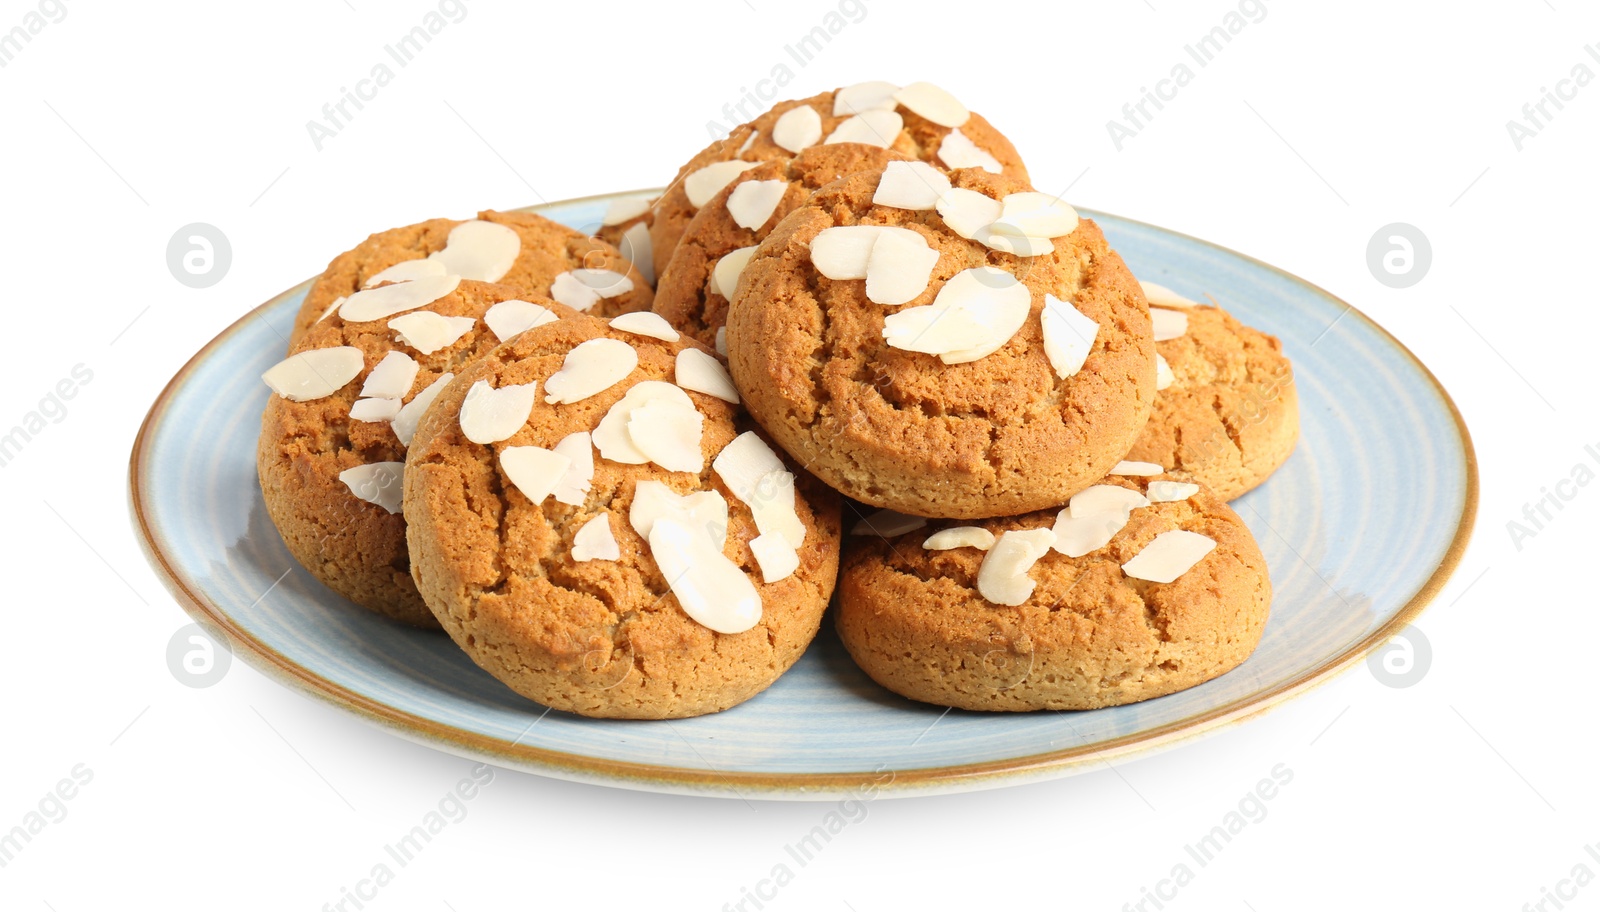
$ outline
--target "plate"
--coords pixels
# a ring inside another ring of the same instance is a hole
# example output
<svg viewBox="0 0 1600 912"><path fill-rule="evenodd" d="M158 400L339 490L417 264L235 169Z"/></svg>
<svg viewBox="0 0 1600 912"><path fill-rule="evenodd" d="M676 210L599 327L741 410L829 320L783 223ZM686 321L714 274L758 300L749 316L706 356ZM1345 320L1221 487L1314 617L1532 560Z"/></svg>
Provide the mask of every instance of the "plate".
<svg viewBox="0 0 1600 912"><path fill-rule="evenodd" d="M1469 538L1478 497L1476 464L1467 429L1444 388L1403 345L1353 307L1307 282L1246 256L1147 224L1087 210L1136 274L1198 299L1209 293L1244 322L1279 336L1295 366L1303 427L1297 451L1267 483L1233 504L1259 541L1270 568L1275 597L1270 621L1255 655L1233 672L1195 688L1139 704L1090 711L999 714L953 711L907 701L880 688L854 667L825 620L824 632L793 669L763 694L722 714L668 722L594 720L545 709L512 693L469 661L446 636L394 626L329 592L294 562L268 518L256 479L254 452L267 390L258 375L277 361L309 281L274 297L233 324L185 364L156 400L135 441L129 474L133 522L149 559L180 604L233 653L280 681L402 736L459 755L559 778L665 792L832 800L867 787L884 796L961 791L1058 777L1215 730L1276 706L1355 663L1414 619L1454 570ZM593 230L610 201L656 190L552 203L531 209L581 230Z"/></svg>

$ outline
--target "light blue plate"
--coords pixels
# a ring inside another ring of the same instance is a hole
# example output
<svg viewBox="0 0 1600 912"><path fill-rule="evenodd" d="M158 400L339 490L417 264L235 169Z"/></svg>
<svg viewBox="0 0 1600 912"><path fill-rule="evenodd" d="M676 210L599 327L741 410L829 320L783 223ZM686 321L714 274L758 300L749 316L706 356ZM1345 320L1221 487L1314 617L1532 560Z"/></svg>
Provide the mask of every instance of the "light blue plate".
<svg viewBox="0 0 1600 912"><path fill-rule="evenodd" d="M134 446L130 480L134 521L150 559L180 603L215 636L261 670L401 735L447 751L541 774L626 787L686 793L830 799L872 782L889 795L969 790L1065 775L1090 764L1160 747L1253 715L1328 678L1392 636L1421 611L1456 566L1471 529L1478 494L1475 460L1465 426L1445 391L1407 349L1360 313L1318 288L1255 260L1155 226L1088 212L1138 275L1198 299L1208 292L1242 321L1281 337L1296 369L1303 435L1293 457L1265 485L1234 503L1266 553L1275 593L1271 619L1258 650L1242 667L1216 681L1141 704L1078 713L988 714L944 710L904 700L876 686L855 668L825 623L825 632L792 671L756 699L717 715L673 722L598 721L546 710L515 695L469 661L446 637L393 625L333 595L295 564L266 515L255 475L255 443L268 391L258 376L283 356L283 341L310 282L277 296L227 329L184 366L156 401ZM535 211L584 230L596 225L612 196L539 206Z"/></svg>

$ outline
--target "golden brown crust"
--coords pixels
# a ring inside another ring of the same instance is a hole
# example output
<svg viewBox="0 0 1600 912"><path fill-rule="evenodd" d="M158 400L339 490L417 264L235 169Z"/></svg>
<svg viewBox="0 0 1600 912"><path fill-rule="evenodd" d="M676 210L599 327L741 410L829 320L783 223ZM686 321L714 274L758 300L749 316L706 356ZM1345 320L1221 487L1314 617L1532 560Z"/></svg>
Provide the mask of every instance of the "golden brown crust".
<svg viewBox="0 0 1600 912"><path fill-rule="evenodd" d="M745 269L726 324L731 370L751 415L797 460L843 494L872 505L924 516L979 517L1016 514L1060 503L1107 473L1136 439L1149 413L1155 390L1154 348L1147 306L1137 283L1092 221L1081 220L1072 235L1056 239L1054 253L1028 258L1002 253L953 234L936 213L872 206L878 174L859 172L817 192L806 206L790 214L760 246ZM929 304L944 282L962 270L986 264L1015 274L1032 292L1032 312L1020 330L999 351L971 363L945 365L937 357L888 347L883 338L884 317L906 307ZM878 305L865 298L864 282L826 280L810 263L809 242L828 226L856 224L898 225L918 232L941 254L927 290L901 308ZM1046 292L1071 303L1101 326L1093 348L1079 373L1059 380L1043 351L1040 316ZM999 197L1030 188L1016 180L966 168L952 174L953 184Z"/></svg>
<svg viewBox="0 0 1600 912"><path fill-rule="evenodd" d="M572 507L549 498L535 507L502 475L497 454L507 446L552 446L568 434L592 430L630 386L645 379L672 380L675 354L693 342L668 343L611 330L601 321L578 316L526 332L460 374L429 410L408 454L404 492L414 576L423 596L448 633L478 664L522 695L552 707L591 716L618 718L677 718L725 709L762 691L795 661L814 637L837 577L840 505L835 494L800 472L797 511L807 530L797 572L776 583L764 584L748 544L758 534L748 508L725 487L710 462L739 431L736 406L699 393L688 393L706 419L702 442L707 468L698 476L647 465L622 465L595 455L595 473L586 503ZM761 621L740 634L718 634L687 617L628 518L635 486L644 479L659 479L681 494L700 489L719 491L730 507L725 554L750 576L763 600ZM627 380L575 404L548 405L539 397L527 424L511 438L488 447L468 442L459 430L458 413L466 390L479 379L496 386L544 381L560 367L568 350L585 340L601 337L620 339L635 347L640 363ZM622 559L574 562L570 555L576 529L607 510Z"/></svg>
<svg viewBox="0 0 1600 912"><path fill-rule="evenodd" d="M664 275L676 247L696 210L686 194L682 181L688 175L712 163L738 159L751 162L786 161L795 154L772 140L772 127L784 113L803 104L815 108L821 118L824 139L849 116L833 116L835 90L807 98L780 102L752 121L735 128L728 136L709 145L683 165L656 206L656 215L651 228L656 275ZM901 155L942 166L937 157L939 146L952 130L933 123L901 106L896 109L903 119L903 128L887 148ZM1012 143L977 113L972 113L960 128L961 133L1000 162L1003 174L1026 181L1027 171ZM755 139L745 147L753 133Z"/></svg>
<svg viewBox="0 0 1600 912"><path fill-rule="evenodd" d="M705 344L714 345L717 331L725 322L729 300L709 287L712 273L719 259L735 250L759 244L788 213L802 206L816 190L852 172L871 170L880 172L887 162L907 159L897 152L866 145L842 144L810 146L792 159L766 162L740 175L694 214L657 285L653 309L680 330ZM739 225L727 209L727 200L739 185L754 180L783 180L790 184L770 218L762 225L752 230Z"/></svg>
<svg viewBox="0 0 1600 912"><path fill-rule="evenodd" d="M599 301L591 312L602 317L649 309L653 299L652 287L610 243L585 235L534 213L481 211L477 218L511 227L521 236L521 250L511 269L496 284L514 288L525 297L548 298L552 281L558 274L579 268L603 268L626 274L635 283L632 291ZM449 233L461 221L448 219L434 219L373 234L356 247L336 257L313 286L299 311L290 338L290 350L336 299L359 292L369 277L398 263L423 258L445 248Z"/></svg>
<svg viewBox="0 0 1600 912"><path fill-rule="evenodd" d="M1248 529L1223 501L1203 491L1187 501L1155 504L1133 511L1128 524L1107 546L1076 559L1052 550L1029 571L1038 586L1025 604L1011 608L986 601L976 590L976 577L986 552L970 547L935 552L922 544L934 531L961 523L942 522L887 540L873 536L847 537L836 626L847 649L867 674L887 688L912 699L971 710L1008 711L1090 709L1145 700L1187 688L1219 676L1243 662L1258 644L1268 616L1271 592L1265 560ZM1170 585L1128 578L1120 568L1161 532L1180 528L1213 538L1218 547ZM1056 511L978 522L998 537L1004 530L1052 527ZM1101 482L1144 490L1144 480L1112 477Z"/></svg>
<svg viewBox="0 0 1600 912"><path fill-rule="evenodd" d="M1174 383L1157 393L1150 420L1126 457L1131 460L1150 462L1191 475L1227 502L1259 485L1291 455L1298 437L1298 404L1291 366L1277 338L1243 325L1219 307L1198 306L1188 310L1188 328L1183 336L1157 343L1156 348L1174 372Z"/></svg>

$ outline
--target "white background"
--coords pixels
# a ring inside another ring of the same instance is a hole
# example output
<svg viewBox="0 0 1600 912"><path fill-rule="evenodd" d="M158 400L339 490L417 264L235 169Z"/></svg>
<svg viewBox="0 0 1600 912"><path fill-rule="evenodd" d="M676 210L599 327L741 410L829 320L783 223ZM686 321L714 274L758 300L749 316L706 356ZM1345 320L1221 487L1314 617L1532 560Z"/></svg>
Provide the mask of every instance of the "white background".
<svg viewBox="0 0 1600 912"><path fill-rule="evenodd" d="M131 896L159 896L162 909L321 909L355 883L472 765L397 739L272 683L240 661L211 689L180 687L165 665L167 639L187 621L140 556L126 516L126 455L149 402L188 356L233 320L375 230L433 217L661 184L707 140L705 123L783 62L794 72L786 98L871 78L947 86L1014 139L1041 189L1247 251L1349 299L1408 344L1452 391L1473 431L1483 476L1478 532L1455 578L1419 622L1435 652L1427 676L1409 689L1386 688L1363 666L1275 712L1180 749L1049 783L945 797L875 802L767 907L826 910L1004 907L1119 909L1141 897L1277 763L1295 776L1255 822L1167 905L1187 909L1522 908L1571 873L1600 834L1590 730L1599 621L1592 579L1600 493L1584 487L1545 530L1515 548L1505 526L1600 443L1592 393L1600 84L1587 86L1518 151L1505 125L1573 69L1600 40L1600 13L1574 0L1274 2L1120 152L1104 127L1234 6L1173 0L955 5L870 3L804 68L782 50L839 7L827 0L721 0L704 6L474 3L320 152L304 127L434 6L377 0L135 4L75 0L0 71L7 371L0 387L0 425L10 427L79 362L94 372L66 413L0 471L7 527L0 830L11 828L78 763L95 777L0 874L0 906L65 911L126 907ZM474 911L518 907L723 908L760 880L828 806L671 797L576 785L505 771L368 908ZM231 271L205 291L180 286L164 262L168 237L189 222L216 224L233 243ZM1389 222L1414 224L1432 240L1432 270L1409 290L1384 288L1367 270L1367 240ZM4 0L0 32L37 6ZM1577 907L1600 906L1598 882L1582 888Z"/></svg>

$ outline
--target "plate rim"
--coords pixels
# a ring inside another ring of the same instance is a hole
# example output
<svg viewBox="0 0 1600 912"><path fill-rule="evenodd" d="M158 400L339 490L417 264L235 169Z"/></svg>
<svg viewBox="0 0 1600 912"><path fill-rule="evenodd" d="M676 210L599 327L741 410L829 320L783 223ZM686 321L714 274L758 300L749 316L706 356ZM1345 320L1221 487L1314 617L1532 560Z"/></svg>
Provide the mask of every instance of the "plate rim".
<svg viewBox="0 0 1600 912"><path fill-rule="evenodd" d="M1479 499L1479 468L1468 425L1448 391L1423 361L1400 340L1358 308L1317 285L1283 269L1216 243L1136 219L1084 208L1089 217L1105 215L1219 251L1288 280L1344 308L1402 353L1430 384L1451 415L1462 449L1466 479L1462 506L1451 541L1437 566L1416 592L1385 624L1336 655L1270 690L1151 729L1091 744L1011 758L895 771L886 783L882 772L771 772L706 770L604 758L534 746L483 735L406 712L316 674L250 633L198 591L164 550L147 516L148 442L170 404L197 366L253 319L316 280L312 276L247 311L193 354L163 387L141 423L129 457L129 512L142 552L167 589L195 622L253 667L291 689L321 699L387 731L428 746L540 775L630 788L701 795L718 794L777 799L828 799L862 789L889 796L985 788L1066 775L1088 765L1166 749L1253 718L1337 677L1414 622L1456 571L1473 534ZM512 211L539 213L549 208L660 193L660 187L579 197L523 207Z"/></svg>

